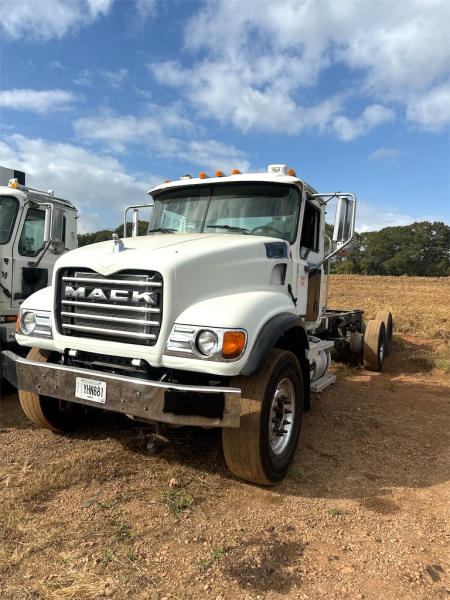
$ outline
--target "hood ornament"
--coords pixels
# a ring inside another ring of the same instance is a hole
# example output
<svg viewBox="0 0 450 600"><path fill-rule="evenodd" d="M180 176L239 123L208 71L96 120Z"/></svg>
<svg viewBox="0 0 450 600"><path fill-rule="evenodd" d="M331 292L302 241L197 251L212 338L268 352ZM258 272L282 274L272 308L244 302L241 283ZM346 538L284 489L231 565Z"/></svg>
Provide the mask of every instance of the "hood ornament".
<svg viewBox="0 0 450 600"><path fill-rule="evenodd" d="M124 246L123 241L122 241L117 233L112 233L112 237L114 244L113 248L113 252L120 252L124 250Z"/></svg>

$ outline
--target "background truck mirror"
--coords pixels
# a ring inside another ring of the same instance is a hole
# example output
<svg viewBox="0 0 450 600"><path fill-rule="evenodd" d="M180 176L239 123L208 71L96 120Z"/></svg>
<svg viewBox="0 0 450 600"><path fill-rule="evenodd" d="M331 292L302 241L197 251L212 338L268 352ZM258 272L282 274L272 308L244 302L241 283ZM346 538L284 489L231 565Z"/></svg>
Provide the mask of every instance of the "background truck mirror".
<svg viewBox="0 0 450 600"><path fill-rule="evenodd" d="M54 243L59 243L63 242L64 220L64 212L61 208L54 207L52 212L53 212L52 218L51 229L51 241Z"/></svg>
<svg viewBox="0 0 450 600"><path fill-rule="evenodd" d="M46 244L51 241L52 218L52 215L53 211L51 206L46 206L45 211L44 232L44 244Z"/></svg>

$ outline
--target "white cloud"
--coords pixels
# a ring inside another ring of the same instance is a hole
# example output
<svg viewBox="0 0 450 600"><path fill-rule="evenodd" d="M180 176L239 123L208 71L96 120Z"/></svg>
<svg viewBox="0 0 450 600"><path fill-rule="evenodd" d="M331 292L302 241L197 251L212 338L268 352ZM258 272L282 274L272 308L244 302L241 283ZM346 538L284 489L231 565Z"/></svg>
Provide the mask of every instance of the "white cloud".
<svg viewBox="0 0 450 600"><path fill-rule="evenodd" d="M140 118L130 115L119 116L112 114L106 114L96 117L79 119L74 124L75 132L80 139L92 142L102 142L115 152L124 152L127 145L137 144L145 146L152 153L162 157L171 158L176 158L199 165L203 168L220 169L225 170L235 168L248 170L249 165L244 153L233 146L209 139L192 139L197 131L188 119L181 114L181 108L177 106L163 107L153 104L147 104L148 115ZM187 133L190 139L185 140Z"/></svg>
<svg viewBox="0 0 450 600"><path fill-rule="evenodd" d="M337 134L344 139L353 139L387 120L387 106L383 107L384 113L376 112L373 107L394 103L404 107L409 118L428 128L441 128L448 117L443 105L441 86L449 71L450 37L447 32L450 19L450 3L446 0L409 0L407 11L403 2L391 4L388 11L385 3L356 0L352 2L332 2L328 0L285 0L281 3L270 0L218 0L205 4L189 21L185 30L185 49L199 59L189 67L173 62L149 65L159 83L176 87L203 113L243 130L260 129L295 133L311 127ZM366 100L368 107L361 118L355 122L342 112L344 97L334 96L318 106L311 91L329 67L343 66L354 73L353 89L347 90L348 95L362 95Z"/></svg>
<svg viewBox="0 0 450 600"><path fill-rule="evenodd" d="M411 99L408 104L407 116L411 120L421 125L424 129L437 130L446 124L450 124L450 83L446 83L432 89L429 93Z"/></svg>
<svg viewBox="0 0 450 600"><path fill-rule="evenodd" d="M339 138L344 141L349 141L367 133L375 127L383 123L391 121L395 118L395 112L391 109L385 107L381 105L370 105L364 110L361 116L354 120L351 120L343 115L336 117L333 121L333 127Z"/></svg>
<svg viewBox="0 0 450 600"><path fill-rule="evenodd" d="M391 160L396 158L400 156L401 154L399 150L390 148L384 148L382 147L372 152L369 156L369 160Z"/></svg>
<svg viewBox="0 0 450 600"><path fill-rule="evenodd" d="M0 106L6 108L22 111L29 111L44 114L50 111L61 110L67 110L72 103L76 101L76 97L70 92L58 89L48 90L16 89L0 91Z"/></svg>
<svg viewBox="0 0 450 600"><path fill-rule="evenodd" d="M37 3L36 0L1 0L0 5L0 27L7 36L14 39L29 37L36 39L48 40L54 38L60 38L77 28L91 24L98 18L105 15L110 11L113 0L45 0Z"/></svg>
<svg viewBox="0 0 450 600"><path fill-rule="evenodd" d="M392 206L376 206L363 201L359 201L358 205L356 221L356 231L360 232L373 231L388 227L408 225L421 219L412 217L412 216L398 212L392 211Z"/></svg>
<svg viewBox="0 0 450 600"><path fill-rule="evenodd" d="M121 223L124 208L131 204L145 203L147 190L153 185L161 182L162 178L150 174L132 173L116 159L108 156L103 156L71 144L55 143L40 139L30 139L20 135L14 135L0 142L0 152L3 164L25 171L28 184L39 189L55 189L55 194L73 202L80 211L79 232L92 232L103 228L114 227Z"/></svg>
<svg viewBox="0 0 450 600"><path fill-rule="evenodd" d="M156 8L157 0L136 0L136 9L138 17L141 21L145 21L150 17L154 16L156 12Z"/></svg>

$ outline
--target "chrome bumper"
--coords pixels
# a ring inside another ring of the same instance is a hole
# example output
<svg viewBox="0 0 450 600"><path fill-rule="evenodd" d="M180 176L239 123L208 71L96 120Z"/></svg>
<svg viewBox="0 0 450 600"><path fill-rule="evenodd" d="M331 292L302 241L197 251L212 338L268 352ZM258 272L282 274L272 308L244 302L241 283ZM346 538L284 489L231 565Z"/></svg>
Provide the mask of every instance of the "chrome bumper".
<svg viewBox="0 0 450 600"><path fill-rule="evenodd" d="M240 419L241 389L236 388L186 385L152 381L56 364L32 361L21 357L10 351L4 351L0 354L4 377L18 389L98 408L132 415L138 418L180 425L187 425L217 427L239 427ZM76 377L82 377L104 382L107 386L106 403L100 404L96 402L75 397Z"/></svg>

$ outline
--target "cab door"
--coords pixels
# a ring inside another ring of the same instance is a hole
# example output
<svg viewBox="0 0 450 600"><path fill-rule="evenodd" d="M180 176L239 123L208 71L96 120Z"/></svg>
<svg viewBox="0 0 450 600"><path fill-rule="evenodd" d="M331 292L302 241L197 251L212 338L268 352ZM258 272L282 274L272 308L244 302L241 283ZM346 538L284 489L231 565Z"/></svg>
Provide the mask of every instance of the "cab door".
<svg viewBox="0 0 450 600"><path fill-rule="evenodd" d="M318 201L306 195L304 206L303 217L298 251L299 255L298 277L297 286L297 302L298 314L304 317L307 322L315 322L321 317L323 268L315 269L310 267L319 263L323 257L323 234L324 228L323 211Z"/></svg>
<svg viewBox="0 0 450 600"><path fill-rule="evenodd" d="M56 258L54 254L47 251L37 267L30 264L38 260L44 248L44 234L45 210L36 206L28 206L22 219L13 248L13 279L12 306L18 308L24 299L36 291L49 285L51 272Z"/></svg>

